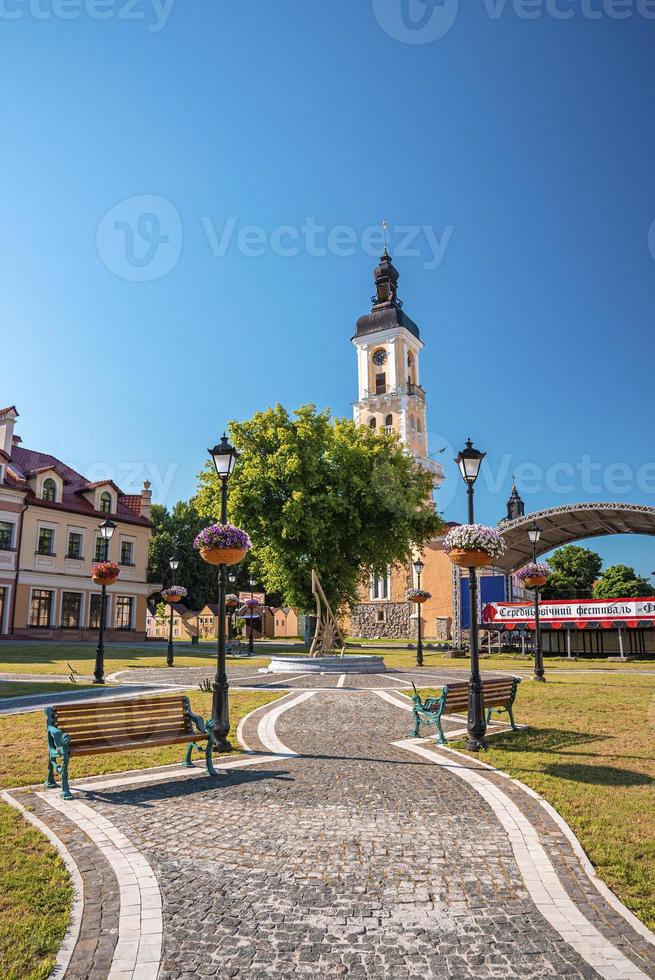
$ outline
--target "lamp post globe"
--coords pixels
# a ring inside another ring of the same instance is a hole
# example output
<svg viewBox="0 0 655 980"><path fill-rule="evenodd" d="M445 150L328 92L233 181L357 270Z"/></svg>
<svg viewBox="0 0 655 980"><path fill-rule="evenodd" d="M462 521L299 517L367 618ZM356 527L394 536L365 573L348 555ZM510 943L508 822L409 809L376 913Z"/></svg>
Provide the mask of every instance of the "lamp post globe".
<svg viewBox="0 0 655 980"><path fill-rule="evenodd" d="M167 667L173 667L174 663L173 629L174 613L174 603L170 602L169 635L167 650ZM169 560L169 565L172 575L171 585L176 586L176 572L179 566L179 560L172 556Z"/></svg>
<svg viewBox="0 0 655 980"><path fill-rule="evenodd" d="M226 648L226 611L227 565L220 563L218 575L218 623L217 666L215 678L212 684L212 715L214 740L220 751L231 751L232 747L227 737L229 732L229 684L227 679L225 658ZM220 524L225 525L227 521L228 482L234 470L238 457L238 451L231 445L225 432L219 442L213 449L207 450L213 462L217 475L221 482L221 507Z"/></svg>
<svg viewBox="0 0 655 980"><path fill-rule="evenodd" d="M101 582L101 600L98 644L96 652L94 675L94 684L104 684L104 629L105 625L107 597L106 590L106 584ZM103 561L109 561L109 545L117 526L111 519L107 519L97 528L103 544Z"/></svg>
<svg viewBox="0 0 655 980"><path fill-rule="evenodd" d="M545 682L545 674L543 658L543 652L539 605L540 599L540 591L538 587L534 587L534 607L535 619L534 642L534 656L535 660L534 679L539 682ZM536 521L533 521L532 525L528 529L528 537L532 547L532 557L534 563L537 559L537 546L541 536L541 531Z"/></svg>
<svg viewBox="0 0 655 980"><path fill-rule="evenodd" d="M482 682L479 663L478 596L477 569L471 566L468 570L469 578L470 622L469 628L471 663L467 727L468 733L467 748L471 751L479 751L485 749L486 722L484 710ZM474 508L474 486L478 478L482 462L487 454L474 447L470 437L455 460L467 487L468 509L468 522L471 526L475 523Z"/></svg>
<svg viewBox="0 0 655 980"><path fill-rule="evenodd" d="M416 664L418 668L424 666L423 655L422 630L422 618L420 604L416 602L417 628L417 653ZM417 579L417 588L421 589L421 577L424 571L425 567L424 563L421 559L417 559L413 564Z"/></svg>

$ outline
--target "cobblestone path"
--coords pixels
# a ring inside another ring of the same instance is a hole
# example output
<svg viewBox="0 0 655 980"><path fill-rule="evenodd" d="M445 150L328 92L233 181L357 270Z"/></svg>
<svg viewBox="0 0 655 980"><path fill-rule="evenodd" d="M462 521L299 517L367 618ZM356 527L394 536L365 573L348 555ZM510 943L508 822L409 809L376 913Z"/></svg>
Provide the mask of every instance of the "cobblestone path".
<svg viewBox="0 0 655 980"><path fill-rule="evenodd" d="M258 709L242 726L243 740L255 754L238 759L215 780L197 772L154 770L146 774L85 780L78 789L76 832L66 826L66 803L41 793L34 813L75 848L86 831L99 847L116 831L115 845L125 850L114 868L125 901L133 902L131 922L112 906L104 919L124 930L121 956L105 946L95 961L87 941L85 968L74 953L69 976L119 980L188 980L199 977L288 980L297 977L409 978L627 978L655 977L655 946L606 903L582 871L564 836L535 800L524 825L557 866L553 884L570 896L570 909L545 915L535 900L537 884L526 873L507 827L474 782L486 780L484 773L460 777L462 758L417 741L418 753L404 746L412 718L398 697L365 690L292 691L281 700ZM514 784L492 773L487 785L511 806L528 808L530 799ZM126 861L133 868L136 860L146 883L140 892L121 878ZM138 924L150 924L142 967L135 967L141 942ZM116 889L103 871L102 884L115 904ZM90 919L81 929L81 942L94 926ZM144 919L142 902L156 890Z"/></svg>

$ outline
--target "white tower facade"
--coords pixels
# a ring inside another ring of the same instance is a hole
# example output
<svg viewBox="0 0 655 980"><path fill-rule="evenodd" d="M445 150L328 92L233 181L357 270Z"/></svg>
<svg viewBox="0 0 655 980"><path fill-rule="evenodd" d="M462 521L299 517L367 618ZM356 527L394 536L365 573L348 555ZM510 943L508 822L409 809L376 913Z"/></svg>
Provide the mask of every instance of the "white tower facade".
<svg viewBox="0 0 655 980"><path fill-rule="evenodd" d="M441 486L445 476L443 467L429 457L426 417L426 393L420 383L420 357L423 347L418 326L405 314L397 297L397 285L399 276L386 249L374 273L376 291L371 312L357 321L356 332L352 340L357 351L358 363L358 399L354 406L354 419L357 424L366 425L372 429L396 433L421 466L432 474L435 487Z"/></svg>

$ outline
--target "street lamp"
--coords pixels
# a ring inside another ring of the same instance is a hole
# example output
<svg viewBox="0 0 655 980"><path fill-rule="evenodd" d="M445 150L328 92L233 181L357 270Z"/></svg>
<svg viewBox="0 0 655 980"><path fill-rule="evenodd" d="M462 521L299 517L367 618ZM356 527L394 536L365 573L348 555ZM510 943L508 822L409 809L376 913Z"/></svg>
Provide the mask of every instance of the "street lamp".
<svg viewBox="0 0 655 980"><path fill-rule="evenodd" d="M416 603L417 619L417 656L416 661L417 667L423 667L423 661L422 626L422 621L420 604ZM421 583L421 576L425 567L423 560L418 559L413 564L414 569L417 576L417 587L420 591Z"/></svg>
<svg viewBox="0 0 655 980"><path fill-rule="evenodd" d="M106 614L106 585L104 581L101 584L101 601L98 644L97 648L93 684L104 684L104 630ZM114 532L117 526L113 521L107 518L98 528L100 536L104 543L103 561L108 561L109 555L109 545Z"/></svg>
<svg viewBox="0 0 655 980"><path fill-rule="evenodd" d="M253 613L254 607L251 603L249 610L249 629L248 650L250 655L254 652L253 633ZM250 577L249 582L251 593L251 601L254 597L254 588L257 583L256 579Z"/></svg>
<svg viewBox="0 0 655 980"><path fill-rule="evenodd" d="M539 588L535 586L534 591L535 631L535 680L541 682L545 682L545 673L544 669L539 604L540 595ZM528 534L529 540L532 545L533 560L536 564L537 554L537 545L541 536L541 531L535 520L532 524L528 530Z"/></svg>
<svg viewBox="0 0 655 980"><path fill-rule="evenodd" d="M231 751L232 747L227 738L230 726L229 717L229 685L226 672L225 655L226 638L225 633L227 565L223 563L219 565L218 582L218 632L217 669L212 688L212 715L215 739L220 751ZM224 526L227 522L227 486L238 457L237 450L229 443L225 432L219 444L209 451L221 484L221 510L220 523Z"/></svg>
<svg viewBox="0 0 655 980"><path fill-rule="evenodd" d="M173 632L174 608L174 603L171 601L170 608L169 635L167 654L167 667L173 667L174 661ZM176 572L179 565L179 561L173 557L169 559L169 564L172 574L172 586L175 586L176 582Z"/></svg>
<svg viewBox="0 0 655 980"><path fill-rule="evenodd" d="M486 723L483 700L483 692L479 661L479 644L477 610L477 569L470 566L469 573L471 670L470 674L469 689L468 720L467 724L468 734L467 748L471 751L478 751L485 748ZM463 479L467 486L468 506L468 524L475 524L474 511L474 485L478 477L482 462L486 454L476 449L469 438L464 449L459 454L455 461L458 465Z"/></svg>

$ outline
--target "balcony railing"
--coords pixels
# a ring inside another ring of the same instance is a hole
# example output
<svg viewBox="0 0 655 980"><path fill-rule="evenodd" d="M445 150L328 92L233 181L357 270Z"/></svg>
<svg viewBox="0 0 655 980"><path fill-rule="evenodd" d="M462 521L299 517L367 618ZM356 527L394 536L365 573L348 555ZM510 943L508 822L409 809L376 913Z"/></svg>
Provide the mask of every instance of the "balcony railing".
<svg viewBox="0 0 655 980"><path fill-rule="evenodd" d="M362 401L382 395L397 396L406 395L416 397L425 402L426 395L425 390L419 385L410 383L405 385L393 387L389 385L378 386L375 391L364 391Z"/></svg>

